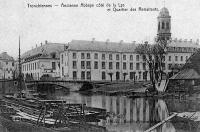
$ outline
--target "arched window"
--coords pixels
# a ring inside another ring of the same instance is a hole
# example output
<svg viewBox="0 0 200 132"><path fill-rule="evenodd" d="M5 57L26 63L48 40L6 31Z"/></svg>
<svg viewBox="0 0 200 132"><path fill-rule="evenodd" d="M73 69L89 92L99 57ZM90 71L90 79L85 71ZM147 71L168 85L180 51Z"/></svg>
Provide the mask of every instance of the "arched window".
<svg viewBox="0 0 200 132"><path fill-rule="evenodd" d="M163 21L162 23L162 29L166 28L165 27L165 23Z"/></svg>
<svg viewBox="0 0 200 132"><path fill-rule="evenodd" d="M158 24L158 30L160 30L160 21Z"/></svg>

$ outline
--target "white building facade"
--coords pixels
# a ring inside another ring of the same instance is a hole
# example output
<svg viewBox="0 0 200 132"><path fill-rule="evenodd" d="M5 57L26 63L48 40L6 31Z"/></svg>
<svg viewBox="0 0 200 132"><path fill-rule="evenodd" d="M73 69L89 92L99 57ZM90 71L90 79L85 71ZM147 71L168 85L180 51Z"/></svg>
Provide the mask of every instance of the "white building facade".
<svg viewBox="0 0 200 132"><path fill-rule="evenodd" d="M146 65L143 61L142 56L135 54L134 50L137 44L133 43L125 43L121 42L117 43L111 42L105 41L107 42L94 41L72 40L69 44L63 53L60 54L61 74L61 78L69 79L70 80L74 79L81 80L97 80L95 81L104 80L134 80L143 80L147 79L147 69Z"/></svg>
<svg viewBox="0 0 200 132"><path fill-rule="evenodd" d="M25 78L30 77L35 80L39 80L43 75L48 75L52 77L59 78L60 74L60 61L59 56L60 52L62 52L64 48L64 44L54 43L50 43L46 41L45 44L41 44L41 46L40 46L28 51L22 55L22 72Z"/></svg>
<svg viewBox="0 0 200 132"><path fill-rule="evenodd" d="M6 53L8 52L4 52L0 54L0 79L12 79L13 77L13 73L15 69L14 68L14 61L13 57L10 56Z"/></svg>

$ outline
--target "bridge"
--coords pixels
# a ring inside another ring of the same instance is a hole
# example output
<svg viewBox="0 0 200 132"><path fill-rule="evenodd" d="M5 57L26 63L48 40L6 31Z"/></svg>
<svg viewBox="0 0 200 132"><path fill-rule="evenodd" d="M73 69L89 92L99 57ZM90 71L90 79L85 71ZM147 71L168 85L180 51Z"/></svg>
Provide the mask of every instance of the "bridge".
<svg viewBox="0 0 200 132"><path fill-rule="evenodd" d="M71 91L78 91L92 89L94 87L95 83L91 81L75 80L57 80L51 81L47 80L43 81L45 80L33 80L31 81L27 81L25 82L27 86L36 85L54 85L68 89Z"/></svg>

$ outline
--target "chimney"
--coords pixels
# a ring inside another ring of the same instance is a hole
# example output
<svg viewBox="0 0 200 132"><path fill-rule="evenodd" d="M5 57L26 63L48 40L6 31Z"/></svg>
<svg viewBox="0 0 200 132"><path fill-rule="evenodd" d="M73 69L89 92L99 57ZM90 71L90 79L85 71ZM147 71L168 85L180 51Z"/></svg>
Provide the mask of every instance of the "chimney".
<svg viewBox="0 0 200 132"><path fill-rule="evenodd" d="M190 39L191 44L192 43L192 39Z"/></svg>
<svg viewBox="0 0 200 132"><path fill-rule="evenodd" d="M187 42L187 39L184 39L184 42Z"/></svg>
<svg viewBox="0 0 200 132"><path fill-rule="evenodd" d="M42 47L42 43L40 43L41 45Z"/></svg>
<svg viewBox="0 0 200 132"><path fill-rule="evenodd" d="M49 43L47 42L49 41L45 40L45 44Z"/></svg>
<svg viewBox="0 0 200 132"><path fill-rule="evenodd" d="M182 39L179 39L179 42L182 42Z"/></svg>
<svg viewBox="0 0 200 132"><path fill-rule="evenodd" d="M120 40L120 44L124 43L123 42L123 40Z"/></svg>
<svg viewBox="0 0 200 132"><path fill-rule="evenodd" d="M37 45L36 43L36 47L37 49Z"/></svg>
<svg viewBox="0 0 200 132"><path fill-rule="evenodd" d="M146 44L148 44L148 41L143 42Z"/></svg>
<svg viewBox="0 0 200 132"><path fill-rule="evenodd" d="M175 38L174 40L176 43L177 39L177 38Z"/></svg>
<svg viewBox="0 0 200 132"><path fill-rule="evenodd" d="M132 44L136 44L136 41L132 41Z"/></svg>
<svg viewBox="0 0 200 132"><path fill-rule="evenodd" d="M106 44L108 44L110 40L108 38L106 41Z"/></svg>

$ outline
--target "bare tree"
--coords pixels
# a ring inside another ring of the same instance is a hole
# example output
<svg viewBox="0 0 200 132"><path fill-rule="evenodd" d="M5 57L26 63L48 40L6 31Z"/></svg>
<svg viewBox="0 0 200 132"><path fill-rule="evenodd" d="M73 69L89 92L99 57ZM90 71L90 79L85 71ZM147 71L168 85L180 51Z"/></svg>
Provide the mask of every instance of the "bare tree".
<svg viewBox="0 0 200 132"><path fill-rule="evenodd" d="M166 53L166 51L167 41L162 40L157 42L156 43L156 44L152 45L148 44L148 42L143 43L145 44L139 44L136 48L135 50L137 54L141 55L143 58L143 60L147 65L149 72L150 76L150 80L153 86L154 91L156 91L156 83L158 83L162 80L163 68L164 61L164 57Z"/></svg>

